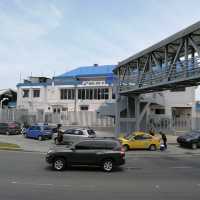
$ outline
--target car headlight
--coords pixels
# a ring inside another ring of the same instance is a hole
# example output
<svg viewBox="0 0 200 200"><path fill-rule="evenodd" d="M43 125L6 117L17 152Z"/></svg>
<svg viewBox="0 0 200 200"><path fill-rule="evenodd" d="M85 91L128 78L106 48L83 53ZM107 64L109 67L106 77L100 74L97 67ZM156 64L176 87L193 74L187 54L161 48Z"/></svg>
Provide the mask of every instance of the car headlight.
<svg viewBox="0 0 200 200"><path fill-rule="evenodd" d="M54 150L50 150L46 153L49 154L55 152Z"/></svg>

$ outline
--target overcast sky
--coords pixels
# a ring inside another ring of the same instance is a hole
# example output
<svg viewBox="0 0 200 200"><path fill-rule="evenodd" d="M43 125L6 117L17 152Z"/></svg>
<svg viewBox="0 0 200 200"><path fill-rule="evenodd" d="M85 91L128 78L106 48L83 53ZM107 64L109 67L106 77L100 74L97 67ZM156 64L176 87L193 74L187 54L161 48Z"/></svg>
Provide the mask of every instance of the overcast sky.
<svg viewBox="0 0 200 200"><path fill-rule="evenodd" d="M116 64L120 61L126 58L172 34L200 20L200 1L172 0L125 0L121 1L113 0L23 0L0 0L0 89L7 88L15 88L16 84L20 81L20 73L22 79L32 75L39 75L50 76L62 74L66 71L80 66L91 65L95 63L104 64Z"/></svg>

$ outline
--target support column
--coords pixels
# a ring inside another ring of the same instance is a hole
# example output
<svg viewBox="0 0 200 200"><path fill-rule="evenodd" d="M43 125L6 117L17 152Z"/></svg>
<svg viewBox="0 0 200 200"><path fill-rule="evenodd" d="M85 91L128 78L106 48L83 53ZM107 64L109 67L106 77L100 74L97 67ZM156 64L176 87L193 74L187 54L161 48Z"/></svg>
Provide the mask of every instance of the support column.
<svg viewBox="0 0 200 200"><path fill-rule="evenodd" d="M192 60L192 67L194 70L195 66L195 51L193 47L192 48L192 54L191 52Z"/></svg>
<svg viewBox="0 0 200 200"><path fill-rule="evenodd" d="M185 47L184 45L185 51L185 61L184 66L185 74L185 78L187 76L188 62L188 38L185 38Z"/></svg>
<svg viewBox="0 0 200 200"><path fill-rule="evenodd" d="M136 121L135 126L135 130L138 131L140 130L140 118L139 120L140 112L140 106L139 95L138 95L134 97L135 101L135 117Z"/></svg>
<svg viewBox="0 0 200 200"><path fill-rule="evenodd" d="M78 105L77 106L78 102L78 88L76 87L73 89L75 90L74 93L75 94L74 99L74 112L77 112L78 108L77 109Z"/></svg>

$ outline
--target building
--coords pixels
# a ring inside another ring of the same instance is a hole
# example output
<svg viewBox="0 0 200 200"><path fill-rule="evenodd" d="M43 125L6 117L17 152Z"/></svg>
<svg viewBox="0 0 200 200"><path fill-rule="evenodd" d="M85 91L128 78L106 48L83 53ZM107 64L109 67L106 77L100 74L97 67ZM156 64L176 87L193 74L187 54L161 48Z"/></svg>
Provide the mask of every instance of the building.
<svg viewBox="0 0 200 200"><path fill-rule="evenodd" d="M57 114L69 112L77 112L81 111L96 112L99 108L107 103L113 103L115 98L113 90L113 83L114 79L112 70L114 69L115 65L98 65L96 64L92 66L86 66L80 67L60 75L52 78L40 77L31 77L27 80L22 83L17 83L17 109L24 109L30 112L36 113L42 117L46 113L52 113Z"/></svg>

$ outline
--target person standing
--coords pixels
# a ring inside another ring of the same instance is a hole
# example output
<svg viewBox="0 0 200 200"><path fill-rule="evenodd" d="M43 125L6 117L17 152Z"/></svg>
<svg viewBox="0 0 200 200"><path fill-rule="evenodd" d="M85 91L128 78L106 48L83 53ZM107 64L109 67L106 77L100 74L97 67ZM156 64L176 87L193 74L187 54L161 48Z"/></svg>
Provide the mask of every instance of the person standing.
<svg viewBox="0 0 200 200"><path fill-rule="evenodd" d="M58 124L57 127L57 140L59 144L61 144L63 140L63 134L61 130L62 125L60 124Z"/></svg>
<svg viewBox="0 0 200 200"><path fill-rule="evenodd" d="M165 149L167 149L167 138L165 134L161 132L160 133L160 134L162 138Z"/></svg>

